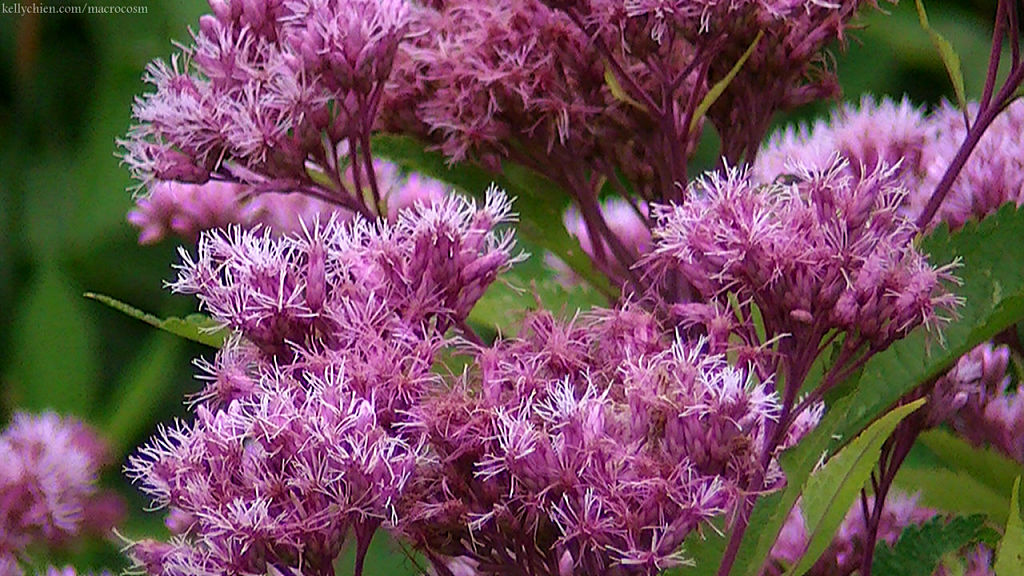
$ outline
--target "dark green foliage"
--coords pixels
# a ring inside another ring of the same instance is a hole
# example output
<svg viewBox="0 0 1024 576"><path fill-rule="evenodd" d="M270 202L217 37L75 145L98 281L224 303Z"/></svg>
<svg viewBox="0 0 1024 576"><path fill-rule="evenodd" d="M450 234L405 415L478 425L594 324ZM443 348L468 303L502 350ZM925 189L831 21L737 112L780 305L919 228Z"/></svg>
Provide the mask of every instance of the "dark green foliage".
<svg viewBox="0 0 1024 576"><path fill-rule="evenodd" d="M956 271L963 284L955 289L965 300L956 317L943 328L944 343L921 327L869 361L852 392L830 406L819 426L798 445L782 456L782 464L790 485L784 492L759 498L732 573L748 576L756 576L790 510L795 503L806 480L819 462L833 455L907 392L941 374L963 354L1024 318L1024 266L1024 246L1018 240L1024 236L1024 211L1008 205L996 214L979 223L971 223L953 234L943 227L922 240L921 245L933 264L940 265L959 260L961 267ZM712 541L723 537L711 533L709 542L697 543L693 537L687 548L698 564L697 574L714 574L725 544Z"/></svg>
<svg viewBox="0 0 1024 576"><path fill-rule="evenodd" d="M977 541L990 539L992 530L985 527L985 518L981 514L967 517L955 517L949 520L942 516L937 516L922 525L912 525L904 529L897 542L892 547L881 541L876 548L872 572L889 576L930 576L945 554L957 551Z"/></svg>

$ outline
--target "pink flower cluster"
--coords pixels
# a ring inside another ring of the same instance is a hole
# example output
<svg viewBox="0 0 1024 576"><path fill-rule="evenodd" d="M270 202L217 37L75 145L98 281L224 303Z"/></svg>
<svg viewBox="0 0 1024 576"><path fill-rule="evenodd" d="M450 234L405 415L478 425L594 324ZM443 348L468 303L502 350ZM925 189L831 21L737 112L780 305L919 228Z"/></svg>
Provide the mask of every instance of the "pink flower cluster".
<svg viewBox="0 0 1024 576"><path fill-rule="evenodd" d="M131 549L138 566L152 574L181 575L302 569L305 574L328 574L350 531L355 535L360 563L375 529L383 523L395 524L396 503L422 454L421 441L400 427L402 418L427 391L436 387L432 366L448 327L462 325L468 310L498 273L514 261L511 236L497 229L512 217L503 194L492 191L483 207L456 196L401 212L394 224L332 221L311 224L301 235L270 236L269 232L240 230L202 234L195 259L185 251L175 290L197 294L204 308L238 335L227 343L213 363L201 362L207 386L196 398L196 422L168 428L130 460L129 473L158 506L170 507L170 524L181 535L169 543L142 541Z"/></svg>
<svg viewBox="0 0 1024 576"><path fill-rule="evenodd" d="M965 128L948 106L929 117L906 102L864 100L809 128L789 129L758 150L773 113L834 93L835 81L820 55L827 42L839 40L861 1L679 0L216 0L181 54L148 68L153 91L135 102L136 125L122 143L125 162L149 191L129 217L147 243L171 233L198 241L195 253L184 250L174 291L197 295L201 308L233 333L213 362L199 361L205 387L193 400L195 420L167 428L131 459L128 471L157 506L166 507L173 540L136 542L130 551L140 570L159 575L242 573L329 574L344 543L355 539L357 575L374 532L383 528L413 544L439 574L650 575L687 562L681 543L718 514L744 520L754 496L785 482L775 457L818 424L824 395L876 354L921 325L934 329L958 306L950 267L931 264L914 246L916 215L951 161ZM486 344L466 325L470 311L496 277L514 263L510 202L492 189L479 205L374 159L372 137L383 130L417 138L449 159L500 172L513 163L563 190L573 204L563 218L568 231L622 295L617 305L565 322L542 310L527 317L518 336ZM946 421L978 431L979 439L1019 455L1016 396L1004 396L1006 360L999 350L980 348L934 385L930 425ZM957 183L941 216L956 226L1017 196L1024 177L1010 155L1019 106L995 123ZM882 489L873 525L848 521L822 569L852 570L865 547L920 519L913 504L885 503ZM715 125L729 166L687 184L687 165L706 120ZM706 112L700 102L742 60L737 74ZM776 549L786 562L785 542L807 540L794 523ZM816 386L804 386L821 357L830 359Z"/></svg>
<svg viewBox="0 0 1024 576"><path fill-rule="evenodd" d="M758 143L774 111L792 107L835 92L831 73L816 59L824 45L839 37L860 2L712 2L572 0L516 0L509 2L455 0L435 3L414 15L413 40L401 50L383 119L390 129L419 135L439 143L446 154L458 161L470 155L486 165L498 167L503 157L529 161L558 182L560 174L590 168L620 167L648 199L675 199L672 183L684 182L685 162L697 141L690 125L698 103L714 82L725 76L762 29L766 33L709 116L727 143L726 154L734 161ZM650 132L653 136L638 142L635 135ZM569 188L588 188L582 181Z"/></svg>
<svg viewBox="0 0 1024 576"><path fill-rule="evenodd" d="M442 575L463 564L484 575L512 570L559 575L582 571L649 575L685 561L678 549L684 538L712 517L732 509L752 487L772 487L781 479L774 455L812 427L821 410L811 412L778 443L767 442L780 409L771 384L709 350L703 338L687 342L638 305L605 311L578 323L562 324L543 312L530 319L520 338L465 348L472 360L464 374L444 379L432 368L451 347L444 331L462 327L469 310L498 272L514 261L510 236L496 228L510 219L507 200L493 192L482 207L456 196L399 213L396 223L333 220L292 236L240 230L202 233L196 257L184 251L175 290L198 294L202 308L236 332L212 363L201 362L207 387L196 397L195 422L167 428L131 459L129 472L156 505L169 508L168 524L179 535L170 542L142 541L131 548L137 566L151 574L174 575L230 571L328 574L349 533L355 538L359 563L375 530L383 526L415 544Z"/></svg>
<svg viewBox="0 0 1024 576"><path fill-rule="evenodd" d="M955 367L938 380L933 393L955 411L949 414L946 419L961 436L976 445L989 445L1016 461L1024 463L1024 389L1019 382L1013 382L1009 371L1011 352L1007 346L986 343L960 358Z"/></svg>
<svg viewBox="0 0 1024 576"><path fill-rule="evenodd" d="M293 209L285 224L329 210L327 204L370 218L390 214L385 181L373 157L371 135L382 130L412 136L438 148L453 162L469 160L497 172L509 159L539 173L569 193L595 242L592 258L619 286L637 282L628 272L637 255L603 216L597 202L607 185L617 193L630 190L646 203L681 201L688 166L706 118L714 123L729 161L752 158L773 113L835 93L836 84L820 53L829 42L842 38L848 21L864 2L783 1L689 2L581 0L448 0L418 4L402 0L216 0L179 55L151 64L144 79L154 88L134 104L136 124L121 142L124 162L150 194L130 216L147 243L171 231L192 238L198 230L233 222L252 224ZM706 113L700 104L741 59L739 72ZM167 182L202 184L211 181L245 185L212 189L199 198L195 189ZM288 194L287 200L267 201L273 193ZM315 200L300 203L298 193Z"/></svg>
<svg viewBox="0 0 1024 576"><path fill-rule="evenodd" d="M762 149L753 168L755 179L766 183L789 173L794 164L824 168L832 162L831 155L837 151L849 162L848 169L858 174L887 166L897 171L907 194L903 202L903 210L913 218L922 211L966 136L963 113L947 102L928 115L904 99L899 102L883 99L879 102L865 96L858 107L847 105L833 113L829 121L821 120L810 126L790 127L774 135ZM1019 135L1024 125L1024 104L1016 100L996 119L982 137L940 208L936 222L943 221L956 229L972 218L979 219L993 213L1005 202L1024 203L1024 166ZM977 105L972 102L967 109L971 117L976 115Z"/></svg>
<svg viewBox="0 0 1024 576"><path fill-rule="evenodd" d="M689 288L681 293L686 300L668 306L684 325L702 327L714 346L737 348L733 333L745 334L737 351L752 360L769 354L768 365L775 367L780 356L786 359L787 382L803 382L812 363L837 332L847 334L835 366L860 362L922 324L935 327L958 303L946 288L953 279L947 267L933 268L912 244L916 228L898 209L906 192L893 169L880 167L856 177L849 172L847 162L834 157L824 169L797 165L792 179L763 185L744 170L732 169L702 177L689 187L687 204L659 207L655 249L647 260L658 283L680 295L680 282ZM758 337L744 320L752 317L755 307L766 333ZM769 353L762 338L779 339L778 355ZM749 311L737 318L733 310L736 305Z"/></svg>
<svg viewBox="0 0 1024 576"><path fill-rule="evenodd" d="M703 341L685 342L664 332L649 313L629 307L602 312L575 323L562 324L544 312L529 318L519 337L476 351L474 370L418 407L410 424L428 438L428 458L405 494L397 529L439 565L453 557L480 574L653 574L687 562L680 549L683 539L710 519L732 508L758 474L768 486L780 475L773 462L767 475L759 468L769 423L778 416L778 400L766 385L744 370L727 365L723 356L708 353ZM437 568L440 574L453 574L451 569Z"/></svg>
<svg viewBox="0 0 1024 576"><path fill-rule="evenodd" d="M256 188L245 184L215 181L204 184L191 184L168 181L153 183L146 194L138 197L134 208L128 215L128 221L139 230L139 243L153 244L172 234L194 244L200 232L237 224L243 227L265 226L277 233L299 232L304 222L327 221L332 215L340 220L352 217L352 212L319 198L297 192L270 192L258 193ZM375 171L378 176L388 219L395 222L400 210L413 208L417 202L432 203L442 200L447 191L439 182L414 174L401 176L395 166L375 160Z"/></svg>
<svg viewBox="0 0 1024 576"><path fill-rule="evenodd" d="M30 548L42 545L51 548L60 547L86 534L104 535L121 516L121 501L114 495L101 491L98 485L99 472L107 459L106 447L93 431L77 420L63 418L53 413L33 415L18 412L8 427L0 435L0 575L22 575L20 563L30 552Z"/></svg>
<svg viewBox="0 0 1024 576"><path fill-rule="evenodd" d="M171 528L181 536L168 543L145 541L133 545L132 555L139 566L151 574L181 575L233 573L265 573L269 569L301 568L305 574L331 574L331 566L350 530L354 535L362 557L377 526L394 516L393 502L409 479L418 451L379 423L374 404L352 392L351 375L341 367L320 373L295 366L261 366L233 375L249 390L220 411L198 406L194 423L168 429L130 460L129 471L156 505L172 507ZM411 378L426 378L422 370L403 374Z"/></svg>
<svg viewBox="0 0 1024 576"><path fill-rule="evenodd" d="M253 192L302 192L366 215L380 214L382 201L369 151L369 140L393 57L408 28L410 8L403 0L320 0L243 2L220 0L211 2L214 14L202 17L192 43L170 60L151 63L145 79L156 90L138 99L133 112L138 122L122 142L124 161L144 185L170 180L201 184L212 179L248 184ZM365 185L372 192L370 200L362 194Z"/></svg>

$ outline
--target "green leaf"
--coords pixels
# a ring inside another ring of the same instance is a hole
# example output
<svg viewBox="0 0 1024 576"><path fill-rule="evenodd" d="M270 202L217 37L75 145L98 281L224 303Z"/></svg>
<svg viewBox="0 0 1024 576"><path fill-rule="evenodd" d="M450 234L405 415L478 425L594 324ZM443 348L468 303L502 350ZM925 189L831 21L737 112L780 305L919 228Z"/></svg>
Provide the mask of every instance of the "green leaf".
<svg viewBox="0 0 1024 576"><path fill-rule="evenodd" d="M1018 477L1013 486L1010 506L1004 535L997 548L994 568L996 576L1024 576L1024 521L1022 521L1019 503L1020 478Z"/></svg>
<svg viewBox="0 0 1024 576"><path fill-rule="evenodd" d="M895 545L891 547L883 541L877 544L871 572L888 576L931 576L945 554L958 551L968 545L977 542L985 531L984 516L976 515L967 517L956 517L947 522L944 517L938 516L921 525L911 525L904 529Z"/></svg>
<svg viewBox="0 0 1024 576"><path fill-rule="evenodd" d="M426 573L425 568L428 564L421 556L390 536L382 530L378 530L371 541L364 561L363 574L370 575L409 576L419 576ZM346 546L339 558L335 562L335 569L334 573L340 576L348 576L353 574L354 561L355 557L354 546L350 544Z"/></svg>
<svg viewBox="0 0 1024 576"><path fill-rule="evenodd" d="M895 485L909 493L919 493L921 505L957 514L983 514L998 523L1005 523L1009 502L1004 492L997 492L962 470L953 470L942 467L913 467L904 465L896 475Z"/></svg>
<svg viewBox="0 0 1024 576"><path fill-rule="evenodd" d="M1010 492L1016 478L1024 472L1024 466L991 449L972 446L962 439L944 430L932 430L922 434L917 442L925 447L950 470L961 472L973 479L993 494L1000 495L1001 505L993 519L1002 525L1006 519L1004 515L1008 503L1003 495Z"/></svg>
<svg viewBox="0 0 1024 576"><path fill-rule="evenodd" d="M48 409L88 416L96 400L100 363L97 353L100 343L94 322L80 302L76 288L54 261L44 261L34 278L26 288L26 294L17 303L11 338L13 360L4 373L12 400L16 406L36 411Z"/></svg>
<svg viewBox="0 0 1024 576"><path fill-rule="evenodd" d="M605 80L612 94L615 98L632 106L645 113L649 112L645 106L630 96L622 87L614 73L610 68L606 68L604 75Z"/></svg>
<svg viewBox="0 0 1024 576"><path fill-rule="evenodd" d="M843 419L837 417L830 419L825 419L797 445L781 454L779 461L787 479L787 486L781 491L761 496L755 504L731 574L747 576L758 576L790 512L803 491L806 482L814 470L829 457L835 431ZM668 573L683 576L715 576L729 535L722 530L699 535L693 532L686 540L684 550L695 562L694 567ZM851 409L853 397L852 393L829 408L831 414L843 415Z"/></svg>
<svg viewBox="0 0 1024 576"><path fill-rule="evenodd" d="M922 0L915 0L916 6L921 27L928 33L932 43L938 51L952 83L959 108L966 113L967 108L964 81L960 59L950 42L930 26Z"/></svg>
<svg viewBox="0 0 1024 576"><path fill-rule="evenodd" d="M764 31L760 30L757 35L739 59L724 77L713 85L698 105L694 112L687 132L692 133L695 131L700 120L723 93L749 58L764 35Z"/></svg>
<svg viewBox="0 0 1024 576"><path fill-rule="evenodd" d="M423 143L406 136L383 134L374 136L372 146L375 155L390 160L405 169L423 174L455 186L467 193L479 196L493 183L517 198L514 207L520 215L520 223L517 230L520 236L554 254L599 292L613 300L617 295L607 278L595 270L577 240L567 233L561 220L568 197L567 193L549 180L524 167L511 163L505 163L500 174L491 174L478 166L468 163L449 163L442 154L428 149Z"/></svg>
<svg viewBox="0 0 1024 576"><path fill-rule="evenodd" d="M808 535L808 546L800 560L788 571L788 575L801 574L810 569L831 542L836 531L867 481L880 456L882 446L902 420L925 403L924 398L896 408L874 423L809 478L804 488L801 507Z"/></svg>
<svg viewBox="0 0 1024 576"><path fill-rule="evenodd" d="M1016 478L1024 472L1024 466L991 449L973 446L961 438L941 429L936 429L922 433L917 441L927 448L949 468L964 470L990 487L1004 493L1010 492Z"/></svg>
<svg viewBox="0 0 1024 576"><path fill-rule="evenodd" d="M966 301L957 311L957 317L943 327L944 344L921 327L869 360L851 399L850 410L845 412L830 410L822 421L841 420L835 431L839 436L835 444L844 443L907 392L943 373L962 355L1024 318L1024 252L1024 245L1019 239L1024 236L1024 212L1009 203L993 215L979 222L971 222L955 233L950 233L944 225L922 240L920 247L933 265L943 265L959 259L962 265L956 272L963 284L954 291Z"/></svg>
<svg viewBox="0 0 1024 576"><path fill-rule="evenodd" d="M135 318L171 334L215 348L221 348L229 334L228 330L214 320L202 314L191 314L184 318L172 317L162 319L111 297L105 295L92 293L84 293L85 298L93 299L129 316Z"/></svg>
<svg viewBox="0 0 1024 576"><path fill-rule="evenodd" d="M524 313L539 307L553 312L566 319L572 318L578 312L588 310L603 303L604 299L596 292L585 285L565 286L552 276L542 272L535 277L528 276L515 269L500 277L490 286L472 310L468 318L471 323L483 325L506 335L515 334Z"/></svg>

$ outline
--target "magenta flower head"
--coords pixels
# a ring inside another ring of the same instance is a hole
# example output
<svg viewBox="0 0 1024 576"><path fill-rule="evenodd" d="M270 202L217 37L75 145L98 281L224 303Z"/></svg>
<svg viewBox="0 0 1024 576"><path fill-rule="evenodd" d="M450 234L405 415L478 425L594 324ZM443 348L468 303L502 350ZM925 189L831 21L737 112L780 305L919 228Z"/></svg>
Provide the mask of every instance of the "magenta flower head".
<svg viewBox="0 0 1024 576"><path fill-rule="evenodd" d="M849 104L832 113L831 117L808 126L789 127L773 136L760 152L752 170L755 181L767 183L788 175L793 164L825 170L832 161L831 157L836 151L848 161L848 169L858 176L884 165L897 171L901 182L908 192L903 202L903 209L912 219L921 213L967 135L963 112L947 101L927 116L905 98L898 103L884 98L879 103L866 95L857 107ZM1016 101L999 115L985 132L957 178L939 210L935 223L943 221L956 229L972 218L981 218L995 212L1003 203L1024 203L1024 168L1018 135L1024 126L1024 105ZM967 114L973 117L977 114L977 103L970 103Z"/></svg>
<svg viewBox="0 0 1024 576"><path fill-rule="evenodd" d="M158 507L168 508L168 526L179 535L169 542L145 541L133 544L131 554L139 568L153 575L244 573L328 573L350 533L356 542L358 575L370 540L378 527L397 524L398 504L423 458L424 437L404 422L425 395L441 387L431 368L449 327L461 325L473 305L496 275L515 261L512 236L499 228L513 217L504 194L491 189L482 206L454 194L398 211L395 222L365 220L313 222L299 235L274 236L260 229L202 233L195 258L185 252L175 290L197 294L203 307L234 332L213 362L198 361L206 387L193 399L196 421L165 429L129 461L128 472Z"/></svg>
<svg viewBox="0 0 1024 576"><path fill-rule="evenodd" d="M729 292L759 307L769 336L786 334L813 347L833 328L855 335L855 340L868 343L877 351L921 324L938 325L957 303L944 284L952 279L947 268L933 268L912 244L915 226L898 211L905 193L893 168L879 167L858 177L848 171L846 162L835 158L827 169L793 167L794 180L761 185L740 169L705 176L692 184L686 205L660 207L654 252L647 262L655 276L678 272L702 300L723 302ZM681 308L696 321L716 315L699 314L700 305Z"/></svg>
<svg viewBox="0 0 1024 576"><path fill-rule="evenodd" d="M340 368L325 371L321 377L305 370L268 367L252 372L252 393L215 412L200 405L194 423L163 430L161 435L129 460L128 472L158 506L170 507L178 515L184 535L168 544L151 541L136 542L131 553L139 566L151 574L181 575L201 573L265 573L272 568L302 567L312 573L328 569L351 530L363 555L375 528L394 517L393 504L412 473L417 450L379 425L373 404L355 396L349 391L349 375Z"/></svg>
<svg viewBox="0 0 1024 576"><path fill-rule="evenodd" d="M201 232L236 224L249 228L262 223L278 233L294 232L300 230L302 221L311 222L317 218L325 221L336 212L341 219L348 214L321 200L297 193L288 194L268 193L253 196L253 189L249 186L225 182L210 182L200 185L166 181L154 184L148 193L137 198L135 207L128 215L127 220L139 230L139 242L144 245L159 242L170 234L194 243Z"/></svg>
<svg viewBox="0 0 1024 576"><path fill-rule="evenodd" d="M702 341L688 343L649 328L657 324L645 313L630 308L603 313L577 323L563 324L543 313L529 318L520 337L477 352L475 369L464 380L420 404L409 426L424 433L428 441L427 462L408 488L399 511L399 532L425 551L440 573L453 574L452 564L473 566L477 574L500 574L513 570L534 574L651 574L688 562L679 549L684 538L710 518L730 509L759 467L767 427L777 416L777 398L744 370L729 366L721 356L706 353ZM616 337L619 346L607 346L603 338Z"/></svg>
<svg viewBox="0 0 1024 576"><path fill-rule="evenodd" d="M214 13L201 18L191 43L182 46L180 55L150 64L144 79L154 90L136 100L133 112L137 123L122 142L123 160L145 188L161 180L201 184L211 179L247 184L255 194L270 192L301 192L370 216L382 214L380 192L369 148L369 138L397 48L407 33L409 4L404 0L257 0L218 0L210 3ZM373 202L367 202L361 194L364 187L372 188ZM346 183L346 158L355 181Z"/></svg>
<svg viewBox="0 0 1024 576"><path fill-rule="evenodd" d="M1011 354L1009 347L985 343L961 357L953 368L937 380L931 394L935 401L930 401L931 420L939 422L949 422L958 433L974 445L992 447L1018 462L1024 462L1024 388L1013 383L1009 370ZM945 409L939 409L940 403L944 403Z"/></svg>
<svg viewBox="0 0 1024 576"><path fill-rule="evenodd" d="M16 565L14 557L25 552L29 546L59 546L88 533L105 534L119 518L122 512L120 502L115 496L102 492L98 485L99 470L107 461L106 447L93 431L77 420L61 417L53 413L34 415L18 413L0 436L0 568L7 557L12 566Z"/></svg>
<svg viewBox="0 0 1024 576"><path fill-rule="evenodd" d="M299 192L276 191L260 193L256 186L220 181L197 184L163 181L152 185L147 193L136 197L136 206L128 214L128 221L138 229L140 244L153 244L172 234L193 244L203 231L237 225L247 229L263 225L275 234L298 233L305 223L325 222L332 217L342 220L352 218L352 212L322 199ZM416 174L402 175L395 165L374 159L375 171L390 221L395 222L400 211L412 209L417 203L431 204L442 201L448 195L448 189L439 182ZM353 171L348 170L343 181L354 187Z"/></svg>
<svg viewBox="0 0 1024 576"><path fill-rule="evenodd" d="M413 210L401 212L393 225L356 220L345 224L335 218L323 224L311 223L301 236L273 237L268 230L213 232L201 236L195 258L183 250L178 280L170 286L176 291L197 294L203 308L268 353L290 357L289 345L334 347L341 328L355 315L369 314L374 310L388 311L400 318L405 331L422 333L430 321L439 333L465 319L473 305L496 275L517 259L512 253L513 237L498 228L512 218L509 202L501 192L490 190L482 207L455 194L434 204L417 204Z"/></svg>
<svg viewBox="0 0 1024 576"><path fill-rule="evenodd" d="M752 169L754 179L766 183L785 176L794 165L823 170L830 167L837 152L847 163L847 168L857 175L871 172L882 166L896 168L912 197L926 171L924 164L925 147L931 140L924 112L911 104L906 97L897 102L884 97L878 101L866 94L857 105L848 103L833 111L828 119L815 121L812 125L789 126L773 135L760 151Z"/></svg>
<svg viewBox="0 0 1024 576"><path fill-rule="evenodd" d="M971 219L980 219L994 212L1005 203L1010 202L1020 205L1024 200L1024 152L1019 135L1024 128L1024 103L1014 100L993 122L985 132L957 178L940 208L935 221L944 221L956 229ZM925 174L919 189L908 198L909 211L915 215L921 212L951 162L967 133L962 113L954 106L945 101L929 118L927 126L929 136L923 159ZM977 103L970 103L967 113L973 118L977 113Z"/></svg>

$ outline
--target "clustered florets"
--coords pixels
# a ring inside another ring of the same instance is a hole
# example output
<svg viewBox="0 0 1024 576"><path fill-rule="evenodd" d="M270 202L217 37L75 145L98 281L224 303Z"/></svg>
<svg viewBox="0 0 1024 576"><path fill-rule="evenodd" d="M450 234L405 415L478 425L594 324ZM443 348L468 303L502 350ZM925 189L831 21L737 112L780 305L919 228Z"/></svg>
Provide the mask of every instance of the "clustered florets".
<svg viewBox="0 0 1024 576"><path fill-rule="evenodd" d="M815 427L825 408L820 399L871 357L922 324L934 329L958 306L949 265L937 267L915 248L913 215L954 151L937 144L962 129L952 110L926 118L907 103L865 101L812 128L785 132L758 149L773 113L835 92L820 49L838 38L860 2L529 0L382 0L216 0L182 53L147 70L154 91L135 102L136 125L123 143L125 162L148 190L130 217L148 242L172 233L198 240L195 254L184 249L173 291L197 295L201 308L233 333L213 362L198 361L205 387L193 400L195 421L167 428L130 460L129 472L158 506L166 507L174 540L138 542L130 550L140 569L162 575L241 573L329 574L345 541L355 539L357 575L373 532L382 527L412 543L440 574L650 575L687 562L682 542L718 514L741 514L755 494L783 485L777 455ZM418 138L454 163L470 162L499 173L509 161L563 189L574 204L563 218L571 236L621 293L620 302L567 322L541 311L527 316L518 335L487 344L466 325L470 311L491 283L514 262L510 200L492 189L480 205L373 158L371 136L382 129ZM931 390L952 411L932 415L935 421L980 419L1002 432L1012 426L981 390L1003 390L1001 354L988 349L966 358ZM726 164L753 163L749 168L721 168L687 185L686 168L706 119L716 125ZM974 211L1014 197L1012 165L986 181L969 166L962 194L979 185L995 191L970 205ZM706 112L700 103L741 59L738 72ZM797 397L819 357L832 363L804 398ZM856 529L853 520L834 549L849 564ZM998 163L993 139L981 147ZM1015 116L993 130L1010 134Z"/></svg>
<svg viewBox="0 0 1024 576"><path fill-rule="evenodd" d="M636 309L624 309L563 325L545 313L529 318L520 337L475 352L475 370L417 408L410 425L426 434L430 457L405 495L398 531L433 557L462 559L482 574L498 574L511 569L530 574L652 574L687 561L679 549L684 538L713 517L731 508L746 488L766 448L766 428L778 415L778 400L767 385L706 350L703 341L688 343L662 333L653 317ZM778 478L774 469L767 485Z"/></svg>
<svg viewBox="0 0 1024 576"><path fill-rule="evenodd" d="M213 364L202 362L208 386L196 397L196 422L168 429L130 461L129 472L158 505L170 507L179 538L171 543L141 542L132 549L137 563L151 573L167 575L297 568L327 572L351 529L363 555L376 527L395 522L396 504L422 452L421 441L398 426L403 416L428 391L437 386L431 369L448 327L460 323L495 275L516 260L510 234L497 229L512 217L503 194L492 191L483 207L456 196L401 212L395 224L362 221L310 223L301 235L272 236L264 230L203 233L196 258L186 255L173 289L198 295L204 308L240 336L228 341Z"/></svg>
<svg viewBox="0 0 1024 576"><path fill-rule="evenodd" d="M790 127L772 136L761 151L753 168L754 175L760 182L769 182L789 173L792 162L821 169L832 163L832 155L837 152L848 161L848 170L857 174L888 166L896 170L900 182L907 192L902 209L911 218L919 215L956 154L966 134L963 112L947 102L928 115L905 99L897 102L886 99L877 102L865 96L858 107L848 105L833 113L828 121L818 121L812 126ZM951 228L959 228L970 219L981 219L1007 202L1024 203L1024 166L1019 135L1024 124L1024 103L1014 100L981 137L975 153L970 156L938 212L935 223L946 222ZM977 103L970 103L967 112L971 117L977 113Z"/></svg>
<svg viewBox="0 0 1024 576"><path fill-rule="evenodd" d="M87 533L103 534L117 521L121 513L121 503L117 497L100 490L98 484L99 470L107 461L106 446L93 431L77 420L62 418L51 412L33 416L19 412L0 436L0 561L0 574L15 576L23 574L19 561L31 546L60 547Z"/></svg>
<svg viewBox="0 0 1024 576"><path fill-rule="evenodd" d="M171 234L193 243L197 240L200 232L237 225L247 228L263 226L277 233L300 232L303 222L326 221L332 217L343 220L353 217L353 212L323 199L298 192L286 193L260 193L257 187L241 183L217 181L202 184L162 181L150 185L147 193L136 198L136 206L128 213L128 221L139 230L139 242L143 244L157 243ZM395 166L382 161L373 161L387 218L394 223L401 210L413 208L418 201L429 204L441 200L446 194L446 188L437 181L414 174L401 174ZM352 174L349 170L344 181L352 185Z"/></svg>
<svg viewBox="0 0 1024 576"><path fill-rule="evenodd" d="M268 2L211 2L214 14L203 17L190 45L168 62L158 61L149 66L145 79L156 90L137 100L134 115L139 120L123 142L125 162L144 186L167 180L201 184L211 180L245 183L252 194L302 192L366 215L380 214L383 201L367 146L397 46L407 32L410 9L404 0L277 0ZM372 199L363 197L364 186L371 189Z"/></svg>
<svg viewBox="0 0 1024 576"><path fill-rule="evenodd" d="M947 407L944 421L948 420L957 433L977 446L989 445L1018 462L1024 463L1024 389L1019 382L1013 382L1010 371L1010 349L1006 346L986 343L960 358L954 368L937 380L932 394L936 399L933 405L944 402Z"/></svg>
<svg viewBox="0 0 1024 576"><path fill-rule="evenodd" d="M195 423L170 428L131 460L130 471L157 505L170 507L178 538L170 543L140 542L132 551L138 564L153 574L185 574L193 571L290 569L326 570L351 529L361 554L376 528L384 524L418 544L442 571L451 562L469 562L485 574L513 564L524 570L563 574L574 569L648 575L683 561L677 549L685 537L708 519L731 508L754 481L768 487L780 479L771 452L796 440L769 447L768 428L779 412L770 384L708 351L702 339L686 344L641 308L610 311L574 326L536 315L522 337L490 347L472 347L473 369L446 384L431 370L449 327L459 325L495 275L513 260L509 236L494 229L508 218L508 204L497 192L480 208L456 196L400 214L395 224L354 222L310 226L299 236L240 230L202 234L196 258L186 252L175 289L197 294L204 308L242 337L229 340L214 363L202 363L208 384L198 396Z"/></svg>
<svg viewBox="0 0 1024 576"><path fill-rule="evenodd" d="M893 170L883 166L857 177L847 173L847 163L836 158L823 170L794 165L791 182L757 183L744 171L732 169L697 180L691 187L687 204L659 208L658 243L650 258L660 276L679 274L689 284L699 301L714 302L729 293L760 308L768 334L788 334L794 339L817 343L832 330L846 331L881 350L916 326L941 322L943 312L956 304L943 285L952 279L946 270L932 268L911 243L917 228L898 211L905 193ZM691 321L692 306L685 306L684 321Z"/></svg>
<svg viewBox="0 0 1024 576"><path fill-rule="evenodd" d="M379 424L374 404L354 394L343 367L327 371L322 375L296 367L267 366L250 371L249 392L216 411L200 404L193 423L169 429L130 461L129 470L157 506L169 506L174 513L172 529L181 536L170 543L140 542L131 551L140 566L152 574L263 573L270 568L302 567L309 575L327 571L351 530L363 555L376 526L394 517L394 502L412 473L418 450Z"/></svg>
<svg viewBox="0 0 1024 576"><path fill-rule="evenodd" d="M168 61L154 62L145 77L155 90L137 100L133 113L139 122L122 142L124 161L146 189L168 180L200 184L212 180L245 184L245 196L301 193L370 218L388 212L371 150L371 133L380 129L414 136L437 146L452 161L471 160L497 172L508 158L534 169L566 190L580 207L588 229L607 237L608 250L598 249L593 256L621 283L637 257L622 248L597 207L603 181L625 180L647 202L680 201L688 164L704 124L698 105L750 47L743 66L707 113L722 137L725 156L732 162L753 157L773 113L835 92L835 82L819 53L829 41L837 39L861 2L670 2L452 1L415 4L402 0L305 0L245 2L223 0L211 3L214 14L203 17L191 43ZM160 235L148 222L167 221L158 201L152 208L142 205L133 218L151 241ZM193 221L186 214L171 227L193 233Z"/></svg>

